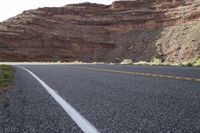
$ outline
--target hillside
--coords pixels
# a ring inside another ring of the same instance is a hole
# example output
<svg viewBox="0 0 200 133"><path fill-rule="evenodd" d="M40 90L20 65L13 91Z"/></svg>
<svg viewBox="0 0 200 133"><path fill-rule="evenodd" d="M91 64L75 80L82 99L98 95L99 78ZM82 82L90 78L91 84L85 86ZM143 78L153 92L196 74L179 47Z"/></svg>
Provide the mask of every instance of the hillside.
<svg viewBox="0 0 200 133"><path fill-rule="evenodd" d="M124 59L131 59L135 61L145 60L147 61L153 58L159 58L166 62L178 63L187 61L200 56L200 1L196 0L140 0L124 1L115 1L110 5L105 5L90 3L73 4L57 8L41 8L34 10L25 11L17 16L0 23L0 61L54 61L58 60L67 61L71 61L78 60L90 62L95 61L114 62L118 62Z"/></svg>

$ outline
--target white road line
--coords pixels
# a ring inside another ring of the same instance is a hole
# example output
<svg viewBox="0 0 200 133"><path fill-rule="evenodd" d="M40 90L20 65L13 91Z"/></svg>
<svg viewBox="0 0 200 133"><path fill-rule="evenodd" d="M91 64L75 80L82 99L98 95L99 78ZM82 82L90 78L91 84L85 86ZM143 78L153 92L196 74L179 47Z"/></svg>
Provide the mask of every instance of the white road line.
<svg viewBox="0 0 200 133"><path fill-rule="evenodd" d="M17 66L25 70L33 76L46 90L57 102L66 112L74 121L81 129L84 133L100 133L92 124L77 111L68 103L60 96L51 88L37 76L29 70L23 67L19 66Z"/></svg>

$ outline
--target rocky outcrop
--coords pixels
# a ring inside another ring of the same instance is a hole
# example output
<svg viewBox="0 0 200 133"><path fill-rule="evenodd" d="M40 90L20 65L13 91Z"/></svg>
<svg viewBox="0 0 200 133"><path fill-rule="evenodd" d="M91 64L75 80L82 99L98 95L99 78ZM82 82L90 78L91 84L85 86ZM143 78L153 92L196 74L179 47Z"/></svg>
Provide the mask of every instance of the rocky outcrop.
<svg viewBox="0 0 200 133"><path fill-rule="evenodd" d="M166 62L172 62L176 63L186 61L200 56L200 21L200 3L196 0L132 0L126 1L114 1L112 5L103 5L91 3L85 3L68 5L58 8L38 8L40 9L26 11L19 15L1 23L0 24L0 61L57 61L55 60L69 61L79 60L88 62L97 61L118 62L126 58L129 58L135 61L144 60L150 60L155 57L160 58Z"/></svg>

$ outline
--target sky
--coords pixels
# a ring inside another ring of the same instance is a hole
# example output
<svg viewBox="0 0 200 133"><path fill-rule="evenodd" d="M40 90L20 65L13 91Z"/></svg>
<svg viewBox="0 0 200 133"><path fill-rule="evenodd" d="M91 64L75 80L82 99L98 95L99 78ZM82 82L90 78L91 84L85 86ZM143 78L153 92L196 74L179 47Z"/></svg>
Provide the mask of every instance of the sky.
<svg viewBox="0 0 200 133"><path fill-rule="evenodd" d="M63 6L67 4L77 3L86 2L98 3L107 4L111 4L113 0L0 0L0 22L16 15L21 13L22 11L30 9L35 9L41 7L56 7Z"/></svg>

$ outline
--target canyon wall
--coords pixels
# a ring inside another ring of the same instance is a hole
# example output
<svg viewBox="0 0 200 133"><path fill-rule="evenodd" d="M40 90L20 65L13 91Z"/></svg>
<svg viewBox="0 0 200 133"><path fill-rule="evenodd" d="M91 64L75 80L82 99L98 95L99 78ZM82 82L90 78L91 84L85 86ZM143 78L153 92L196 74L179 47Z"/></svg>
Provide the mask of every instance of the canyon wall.
<svg viewBox="0 0 200 133"><path fill-rule="evenodd" d="M25 11L21 14L0 23L0 61L73 61L77 60L89 62L97 61L112 62L119 62L124 59L131 59L135 61L145 60L148 61L154 58L159 58L166 62L178 63L191 60L192 59L200 56L200 2L197 0L128 0L130 1L123 0L113 2L112 5L105 5L90 3L72 4L57 8L41 8L34 10Z"/></svg>

